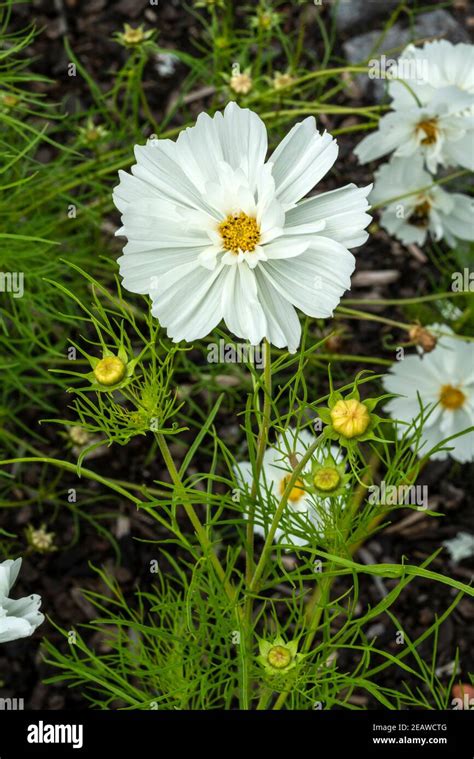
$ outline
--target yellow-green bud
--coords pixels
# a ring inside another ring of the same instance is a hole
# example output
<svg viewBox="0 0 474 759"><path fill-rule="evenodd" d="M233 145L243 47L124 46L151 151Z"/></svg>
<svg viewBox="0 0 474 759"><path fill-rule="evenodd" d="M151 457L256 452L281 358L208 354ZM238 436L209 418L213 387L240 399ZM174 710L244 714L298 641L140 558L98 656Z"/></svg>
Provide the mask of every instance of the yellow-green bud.
<svg viewBox="0 0 474 759"><path fill-rule="evenodd" d="M107 386L111 386L116 384L122 380L126 372L126 366L122 360L117 356L112 356L108 357L105 357L99 361L93 371L96 380L101 384Z"/></svg>
<svg viewBox="0 0 474 759"><path fill-rule="evenodd" d="M287 648L280 645L276 645L271 648L268 652L267 656L267 660L271 667L278 669L284 669L289 666L292 660L292 655L291 651Z"/></svg>
<svg viewBox="0 0 474 759"><path fill-rule="evenodd" d="M362 435L367 429L370 423L370 416L367 407L355 398L344 400L338 400L330 412L331 419L334 430L349 439Z"/></svg>
<svg viewBox="0 0 474 759"><path fill-rule="evenodd" d="M314 476L313 481L314 486L319 490L327 493L334 491L339 485L341 480L341 476L337 468L329 466L320 467Z"/></svg>

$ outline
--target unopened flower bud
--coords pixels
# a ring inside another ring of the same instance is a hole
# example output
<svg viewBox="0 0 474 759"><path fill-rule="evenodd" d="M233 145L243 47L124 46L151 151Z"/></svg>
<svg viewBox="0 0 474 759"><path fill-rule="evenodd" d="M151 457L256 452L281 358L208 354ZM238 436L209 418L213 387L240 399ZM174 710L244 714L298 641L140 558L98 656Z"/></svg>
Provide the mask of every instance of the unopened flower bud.
<svg viewBox="0 0 474 759"><path fill-rule="evenodd" d="M122 380L126 372L126 366L122 360L117 356L110 356L102 359L98 362L93 371L96 380L101 384L107 386L111 386L116 384Z"/></svg>
<svg viewBox="0 0 474 759"><path fill-rule="evenodd" d="M313 478L313 483L316 489L325 492L329 493L337 489L341 481L341 475L336 467L324 466L319 468Z"/></svg>
<svg viewBox="0 0 474 759"><path fill-rule="evenodd" d="M413 325L409 331L409 340L422 348L424 352L429 353L436 347L437 341L436 336L420 325Z"/></svg>
<svg viewBox="0 0 474 759"><path fill-rule="evenodd" d="M292 655L291 651L287 648L280 645L276 645L269 649L267 656L267 660L270 666L274 668L279 670L287 668L290 664L292 660Z"/></svg>
<svg viewBox="0 0 474 759"><path fill-rule="evenodd" d="M356 398L345 400L338 400L330 412L331 419L334 430L349 439L362 435L367 429L370 423L370 416L367 407Z"/></svg>
<svg viewBox="0 0 474 759"><path fill-rule="evenodd" d="M248 94L252 88L252 79L250 75L246 73L239 73L232 76L229 83L232 90L238 94Z"/></svg>

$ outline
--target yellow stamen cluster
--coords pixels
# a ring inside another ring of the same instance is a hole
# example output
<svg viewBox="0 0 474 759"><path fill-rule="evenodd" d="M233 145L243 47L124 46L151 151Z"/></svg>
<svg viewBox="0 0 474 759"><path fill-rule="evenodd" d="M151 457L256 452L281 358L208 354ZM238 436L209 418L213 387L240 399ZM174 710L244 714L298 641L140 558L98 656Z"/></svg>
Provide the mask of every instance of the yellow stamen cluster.
<svg viewBox="0 0 474 759"><path fill-rule="evenodd" d="M324 492L330 492L334 490L339 486L341 478L340 474L335 467L326 466L328 467L323 467L318 470L313 479L314 486L318 489Z"/></svg>
<svg viewBox="0 0 474 759"><path fill-rule="evenodd" d="M291 663L292 659L292 655L290 650L282 646L277 645L272 647L269 651L267 655L267 660L271 667L278 669L283 669L287 667Z"/></svg>
<svg viewBox="0 0 474 759"><path fill-rule="evenodd" d="M431 206L430 202L428 200L424 200L416 205L412 213L408 219L409 223L415 226L424 228L428 226L429 221L429 217Z"/></svg>
<svg viewBox="0 0 474 759"><path fill-rule="evenodd" d="M352 399L337 401L330 413L333 428L339 433L348 438L352 438L363 434L366 430L370 423L370 416L368 410L364 404L354 398Z"/></svg>
<svg viewBox="0 0 474 759"><path fill-rule="evenodd" d="M438 128L436 119L428 119L420 122L417 126L417 131L422 131L426 136L421 140L421 144L426 145L431 145L435 143L437 139L438 133Z"/></svg>
<svg viewBox="0 0 474 759"><path fill-rule="evenodd" d="M446 409L451 410L455 410L463 406L466 399L465 394L460 389L449 384L447 384L442 386L440 393L440 404Z"/></svg>
<svg viewBox="0 0 474 759"><path fill-rule="evenodd" d="M254 251L260 240L260 230L255 218L249 216L243 212L230 215L219 225L218 230L221 236L224 249L236 254L240 251L246 252L250 252Z"/></svg>
<svg viewBox="0 0 474 759"><path fill-rule="evenodd" d="M290 492L288 499L293 502L300 500L300 498L304 496L305 492L303 483L301 480L297 479L295 483ZM288 474L280 481L279 486L280 495L284 495L283 494L292 475Z"/></svg>

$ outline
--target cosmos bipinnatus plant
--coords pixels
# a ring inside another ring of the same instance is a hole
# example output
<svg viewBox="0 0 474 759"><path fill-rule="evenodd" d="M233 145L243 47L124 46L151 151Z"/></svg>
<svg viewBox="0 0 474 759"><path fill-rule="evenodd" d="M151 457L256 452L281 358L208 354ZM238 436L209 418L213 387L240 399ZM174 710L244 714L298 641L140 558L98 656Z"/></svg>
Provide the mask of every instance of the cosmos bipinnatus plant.
<svg viewBox="0 0 474 759"><path fill-rule="evenodd" d="M456 442L469 432L469 424L446 427L448 434L424 435L432 414L440 420L436 395L414 398L408 409L398 400L397 371L385 380L388 393L381 391L380 377L365 371L337 384L327 364L327 389L315 390L311 383L311 362L328 337L317 337L297 312L322 319L331 315L349 284L356 260L348 250L366 241L368 187L347 186L303 199L336 162L338 144L328 133L318 133L313 117L295 125L268 159L266 127L256 114L233 103L211 117L204 114L175 141L155 140L135 149L137 162L130 174L122 172L114 194L127 240L119 265L124 289L146 296L137 308L119 284L116 294L76 268L93 286L93 306L83 306L87 323L97 335L75 345L90 365L90 371L72 375L76 424L90 436L77 465L82 468L89 452L104 443L127 446L135 436L144 436L167 474L152 487L131 488L104 476L100 481L156 521L156 544L148 581L142 582L131 605L117 580L100 568L105 593L83 592L98 614L83 630L98 633L104 644L96 651L76 627L68 653L45 641L45 659L60 671L51 678L79 687L95 707L154 709L304 709L357 708L353 696L361 693L383 708L447 708L451 684L435 675L438 628L470 587L429 567L436 553L419 566L410 563L362 564L356 550L388 522L392 509L423 509L433 520L441 516L411 497L421 469L433 454L468 451ZM261 371L249 360L241 380L247 392L236 395L234 412L245 437L242 445L221 433L225 389L203 410L180 380L191 342L203 346L222 322L232 334L255 348L263 340L264 365ZM411 640L394 613L397 601L414 578L447 585L455 592L451 606L416 639ZM387 650L370 632L373 621L385 617L396 645ZM360 584L369 580L385 588L375 605L364 607L360 601ZM448 365L442 400L444 420L456 409ZM379 500L367 497L381 481L391 493L409 492L408 499ZM390 666L399 672L403 686L380 685L377 676ZM432 660L420 656L419 647L431 637ZM416 681L416 688L403 683L404 672ZM190 429L191 411L202 420ZM160 324L174 343L160 334ZM383 414L387 403L395 414Z"/></svg>

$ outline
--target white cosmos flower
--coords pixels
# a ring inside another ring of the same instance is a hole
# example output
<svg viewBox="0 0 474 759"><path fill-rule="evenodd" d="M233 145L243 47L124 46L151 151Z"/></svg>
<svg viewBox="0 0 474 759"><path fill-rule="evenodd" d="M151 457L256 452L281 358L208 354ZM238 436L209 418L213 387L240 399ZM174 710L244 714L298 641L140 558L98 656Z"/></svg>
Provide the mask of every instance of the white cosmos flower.
<svg viewBox="0 0 474 759"><path fill-rule="evenodd" d="M424 406L426 418L421 435L423 443L421 450L422 455L450 436L464 431L474 426L474 344L457 338L448 334L441 337L433 351L422 356L411 355L395 363L385 377L383 383L386 390L401 396L390 400L386 408L392 418L411 424L420 416L420 402ZM474 430L446 443L453 450L438 452L432 455L432 459L445 459L449 455L461 462L474 460ZM433 325L427 328L431 332L439 332L439 325ZM403 424L398 432L404 433L407 427ZM443 327L443 332L450 332L449 327Z"/></svg>
<svg viewBox="0 0 474 759"><path fill-rule="evenodd" d="M464 43L454 44L446 40L435 40L418 47L410 44L399 58L397 63L391 67L391 76L402 81L390 81L388 88L389 93L393 100L393 107L398 108L412 106L414 101L412 91L422 105L427 105L438 89L454 86L465 92L474 94L474 45Z"/></svg>
<svg viewBox="0 0 474 759"><path fill-rule="evenodd" d="M290 453L295 455L297 460L301 459L308 449L315 441L315 437L305 430L288 429L284 434L278 435L276 442L264 452L261 480L262 493L268 493L269 501L264 511L257 507L255 514L254 532L264 538L268 532L276 509L293 470L288 458ZM322 527L321 509L329 509L331 502L329 498L311 496L304 488L303 481L297 479L289 498L281 527L276 528L275 541L299 546L304 545L309 541L295 533L300 532L312 534ZM237 478L244 492L250 492L253 480L252 467L251 462L241 462L234 467ZM328 453L328 447L319 448L302 471L302 475L310 473L312 460L322 464ZM340 463L343 457L342 452L336 446L331 446L329 450L335 462ZM340 501L341 497L337 495L336 499Z"/></svg>
<svg viewBox="0 0 474 759"><path fill-rule="evenodd" d="M152 311L174 341L191 341L207 335L223 320L232 333L257 345L264 337L277 346L295 352L300 342L300 324L294 306L313 317L329 317L349 285L355 259L348 249L363 244L368 236L364 229L369 222L366 197L371 187L359 189L353 184L300 201L319 182L334 164L338 150L335 140L327 133L318 133L313 116L294 126L266 162L267 136L265 125L257 115L230 102L223 113L200 114L194 127L183 130L175 142L163 138L135 148L136 163L132 168L132 175L120 171L120 184L114 189L114 202L122 213L123 226L117 233L129 238L119 262L125 289L151 296Z"/></svg>
<svg viewBox="0 0 474 759"><path fill-rule="evenodd" d="M369 199L373 203L382 203L391 198L400 198L388 204L381 216L381 225L390 233L406 244L415 243L421 245L425 242L428 232L436 242L443 238L453 247L457 239L474 240L474 199L461 193L450 193L437 185L418 193L413 191L427 187L433 183L433 177L423 169L423 159L419 154L410 158L392 158L390 162L382 165L375 173L375 183ZM411 192L414 194L399 197Z"/></svg>
<svg viewBox="0 0 474 759"><path fill-rule="evenodd" d="M446 87L435 91L427 105L419 106L413 103L400 105L400 101L391 104L396 109L380 119L377 130L362 140L354 151L362 164L393 152L396 157L410 157L420 153L423 157L429 170L435 174L438 166L461 166L474 171L474 96L455 87Z"/></svg>
<svg viewBox="0 0 474 759"><path fill-rule="evenodd" d="M14 561L8 559L0 564L0 644L30 636L44 620L44 615L39 610L41 603L41 597L35 594L16 600L9 598L9 594L17 578L21 567L22 559L20 558Z"/></svg>

